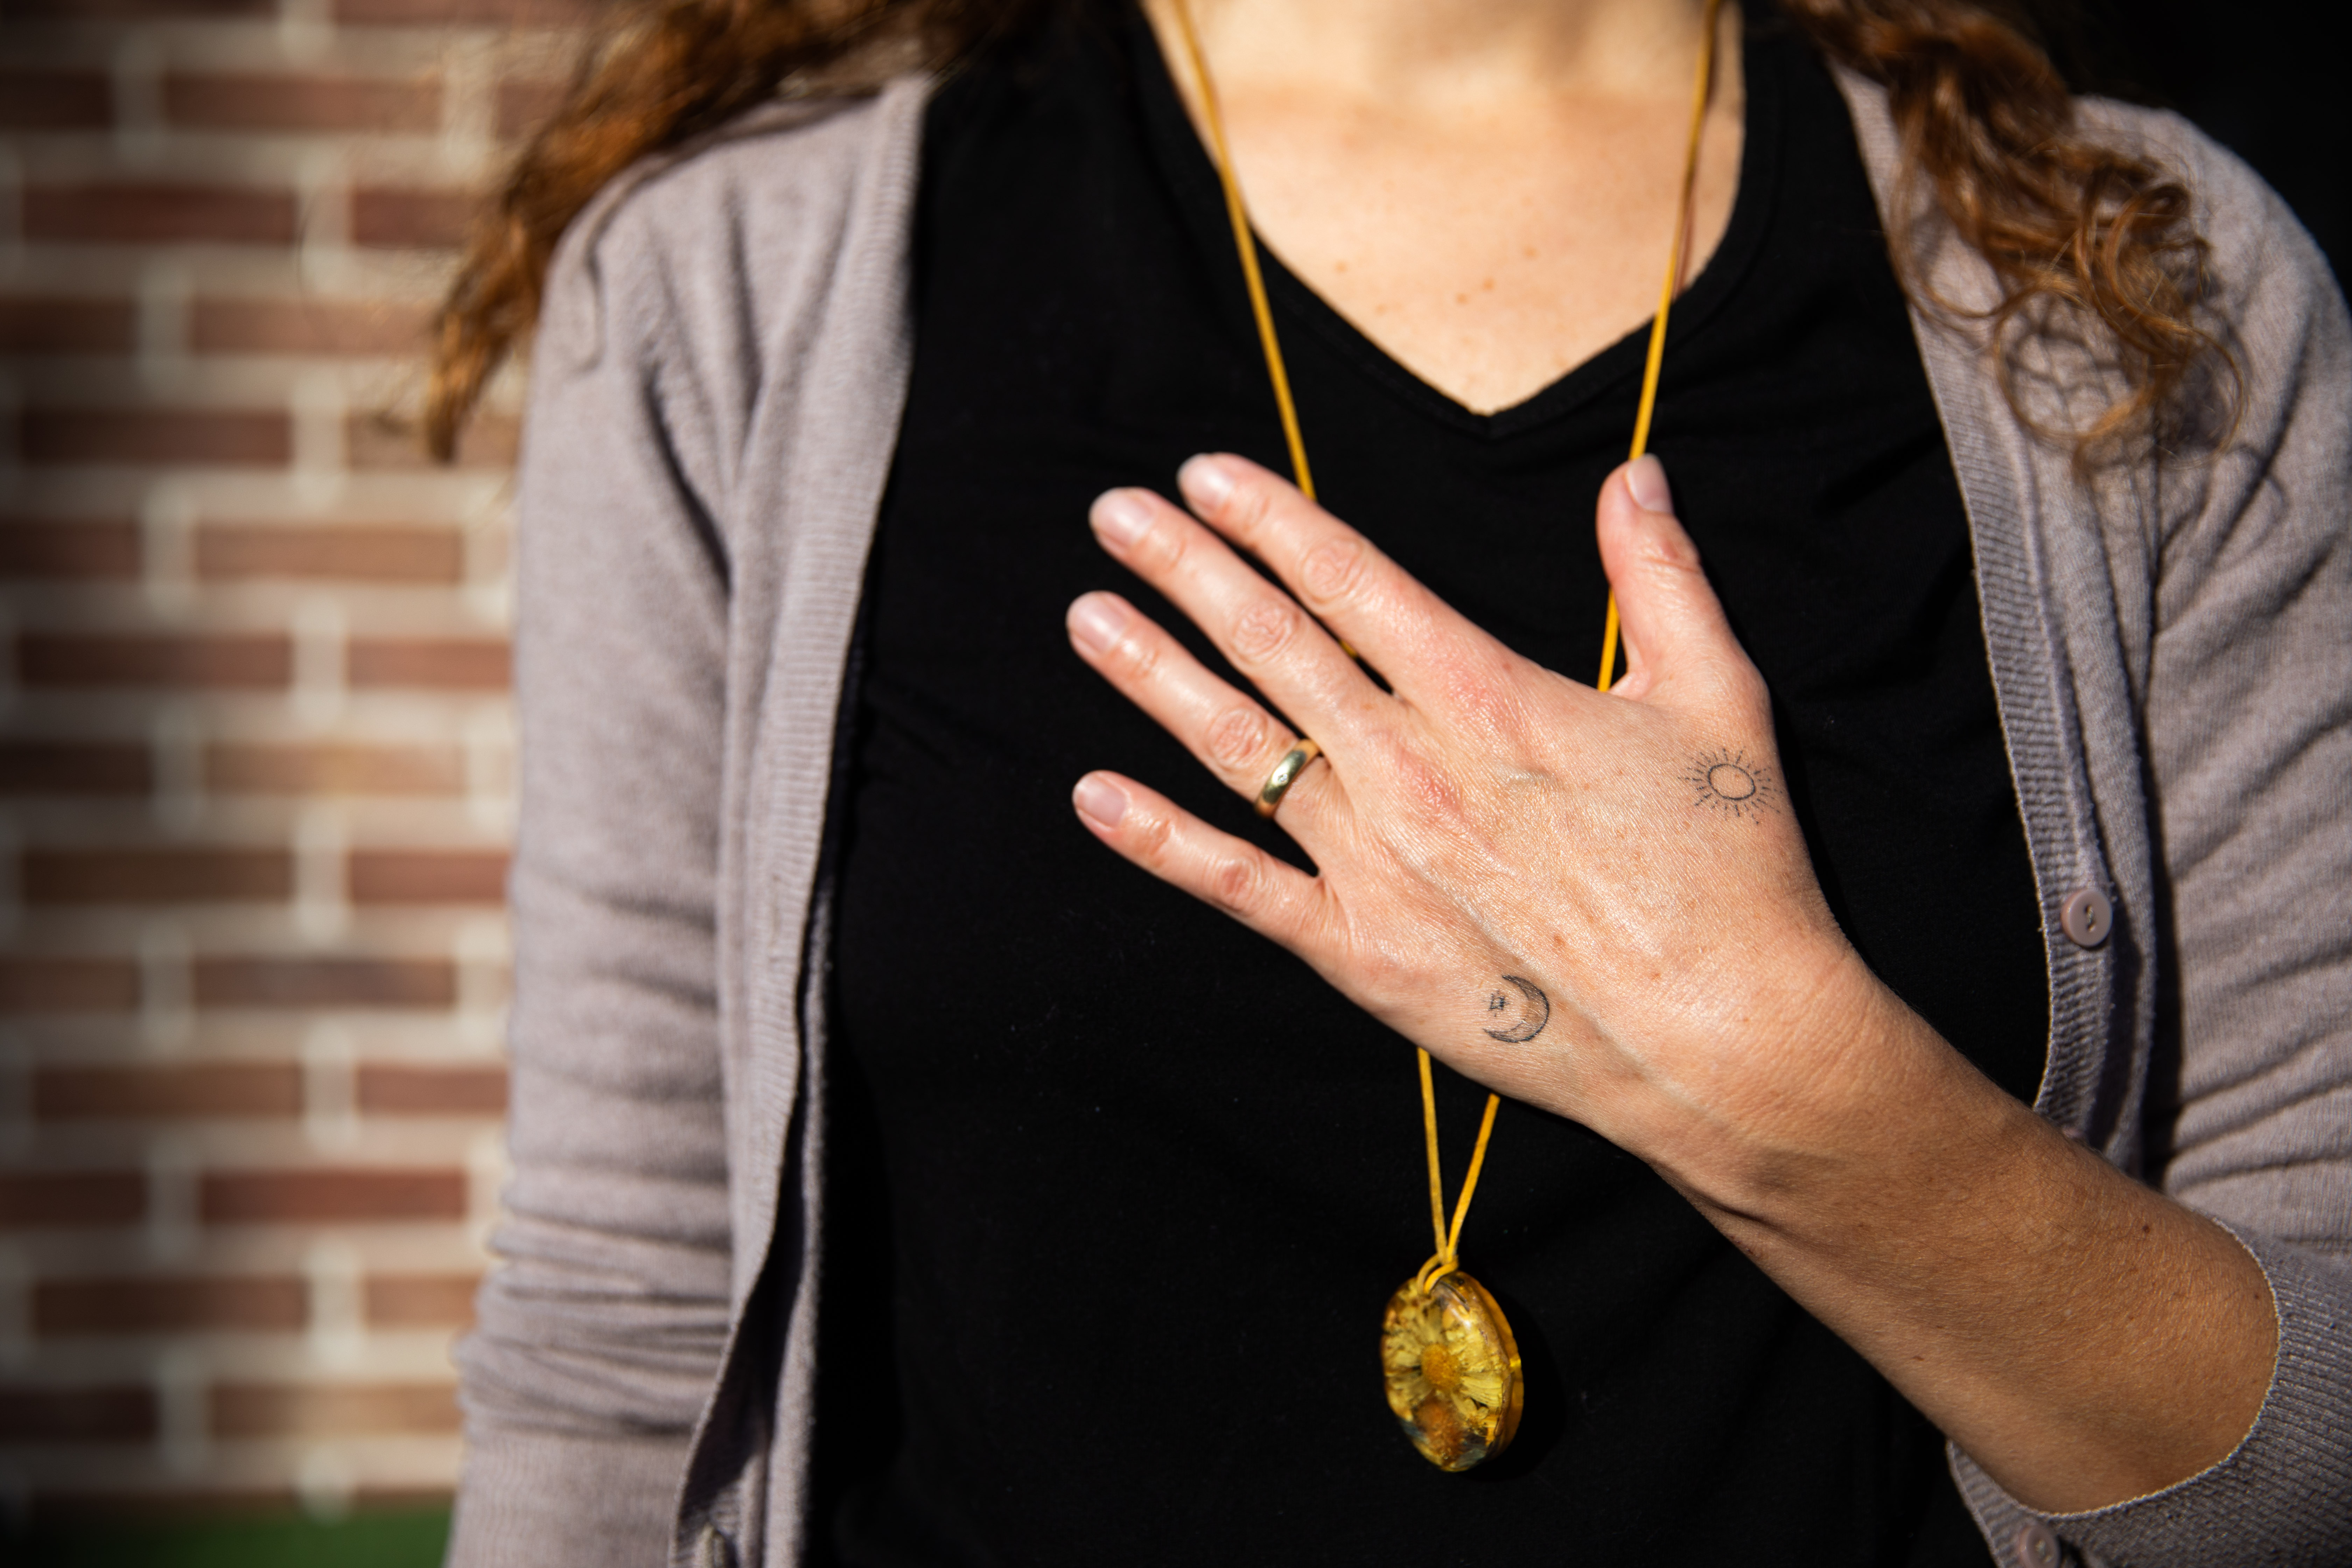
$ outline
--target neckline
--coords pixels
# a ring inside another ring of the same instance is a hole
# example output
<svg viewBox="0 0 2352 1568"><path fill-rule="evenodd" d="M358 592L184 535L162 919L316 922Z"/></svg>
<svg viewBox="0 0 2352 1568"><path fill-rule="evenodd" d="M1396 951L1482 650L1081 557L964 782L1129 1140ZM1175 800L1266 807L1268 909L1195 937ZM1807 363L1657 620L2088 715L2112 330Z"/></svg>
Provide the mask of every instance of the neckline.
<svg viewBox="0 0 2352 1568"><path fill-rule="evenodd" d="M1641 378L1653 317L1516 404L1484 415L1469 408L1396 360L1297 275L1261 238L1257 247L1268 295L1279 316L1312 333L1370 380L1424 416L1469 434L1500 441L1576 411ZM1675 363L1737 291L1763 247L1781 165L1783 70L1780 40L1752 26L1744 32L1745 124L1738 189L1725 234L1708 260L1675 300L1667 343L1664 395L1673 387ZM1183 220L1220 269L1218 293L1241 298L1242 287L1216 171L1189 117L1156 36L1138 5L1130 13L1129 48L1150 141L1175 190ZM1635 414L1631 392L1626 393L1624 416L1629 433ZM1301 407L1312 450L1312 412Z"/></svg>

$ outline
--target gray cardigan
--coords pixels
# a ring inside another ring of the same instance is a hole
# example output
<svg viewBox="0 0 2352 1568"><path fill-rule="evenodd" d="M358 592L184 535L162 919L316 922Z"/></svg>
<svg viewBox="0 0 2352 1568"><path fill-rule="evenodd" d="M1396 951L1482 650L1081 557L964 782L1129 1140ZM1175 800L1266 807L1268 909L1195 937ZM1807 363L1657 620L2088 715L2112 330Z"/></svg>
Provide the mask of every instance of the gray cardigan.
<svg viewBox="0 0 2352 1568"><path fill-rule="evenodd" d="M798 1561L820 1281L827 894L818 859L845 655L910 363L908 255L926 82L909 78L869 97L775 105L617 183L572 228L554 264L539 341L521 477L520 690L523 801L511 898L517 934L510 1181L477 1328L460 1350L469 1446L449 1561L471 1568ZM2230 1458L2169 1490L2084 1516L2033 1516L1955 1450L1953 1469L2001 1563L2042 1568L2063 1553L2147 1568L2352 1562L2352 329L2325 262L2252 173L2174 117L2091 103L2084 112L2179 168L2193 187L2243 386L2242 418L2217 458L2150 463L2090 485L2009 410L1978 325L1914 315L1969 516L1990 661L2042 908L2053 1005L2041 1112L2236 1231L2269 1271L2282 1347L2263 1415ZM1936 296L1964 308L1995 298L1989 269L1923 205L1896 213L1896 144L1882 96L1843 81L1888 226L1919 245ZM2045 410L2078 412L2109 383L2077 350L2038 339L2015 353L2024 388ZM2091 946L2065 935L2071 897L2111 900L2114 934Z"/></svg>

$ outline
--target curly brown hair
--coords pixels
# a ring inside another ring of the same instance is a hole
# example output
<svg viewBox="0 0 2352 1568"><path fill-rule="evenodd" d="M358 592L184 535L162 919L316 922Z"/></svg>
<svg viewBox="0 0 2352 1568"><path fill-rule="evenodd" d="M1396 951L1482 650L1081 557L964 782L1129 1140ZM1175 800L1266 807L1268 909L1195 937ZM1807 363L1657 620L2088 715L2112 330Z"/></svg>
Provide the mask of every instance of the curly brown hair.
<svg viewBox="0 0 2352 1568"><path fill-rule="evenodd" d="M2069 432L2084 456L2158 428L2216 342L2199 319L2206 256L2185 185L2157 163L2084 132L2070 92L2018 0L1779 0L1780 11L1826 57L1885 86L1904 148L1906 180L1926 182L1959 237L1990 261L2004 294L1992 314L1995 331L2045 330L2063 317L2083 324L2128 389L2093 421ZM523 149L478 219L437 320L424 429L431 452L446 460L489 375L534 327L550 258L564 229L604 184L637 160L691 141L783 90L870 74L877 61L944 66L1058 12L1108 0L634 0L593 37L564 100ZM1895 263L1916 298L1923 288L1898 246Z"/></svg>

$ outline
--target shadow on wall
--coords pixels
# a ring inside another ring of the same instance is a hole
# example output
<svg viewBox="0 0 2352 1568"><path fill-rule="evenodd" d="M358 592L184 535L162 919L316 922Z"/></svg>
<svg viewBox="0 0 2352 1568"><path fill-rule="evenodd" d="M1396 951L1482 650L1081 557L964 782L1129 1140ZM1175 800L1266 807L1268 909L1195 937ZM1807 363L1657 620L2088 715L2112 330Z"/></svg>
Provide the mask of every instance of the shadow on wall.
<svg viewBox="0 0 2352 1568"><path fill-rule="evenodd" d="M510 810L506 568L516 388L499 387L457 467L433 470L374 412L414 397L415 346L469 197L549 101L590 0L11 0L0 16L0 1503L20 1517L121 1503L349 1507L446 1493L458 1458L448 1342L466 1322L499 1180L507 940L500 905ZM2084 35L2107 68L2196 113L2279 181L2339 258L2345 252L2345 121L2283 5L2106 0ZM423 1562L436 1523L423 1515L379 1532L187 1535L185 1559L137 1533L47 1539L61 1563L144 1540L148 1562L269 1562L268 1541L333 1542L336 1563Z"/></svg>

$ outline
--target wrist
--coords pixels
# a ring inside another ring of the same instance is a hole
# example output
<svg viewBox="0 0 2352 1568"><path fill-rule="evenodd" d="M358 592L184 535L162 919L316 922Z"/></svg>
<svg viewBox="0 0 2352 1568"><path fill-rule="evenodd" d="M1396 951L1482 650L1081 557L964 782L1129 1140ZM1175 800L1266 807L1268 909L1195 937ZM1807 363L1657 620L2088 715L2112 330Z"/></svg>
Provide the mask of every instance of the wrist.
<svg viewBox="0 0 2352 1568"><path fill-rule="evenodd" d="M1884 984L1842 938L1807 952L1780 953L1760 971L1770 978L1703 1025L1694 1051L1703 1067L1642 1098L1647 1102L1629 1117L1629 1148L1705 1209L1776 1229L1801 1227L1842 1189L1871 1182L1916 1133L1909 1125L1921 1117L1954 1131L1969 1120L1973 1088L2010 1104Z"/></svg>

